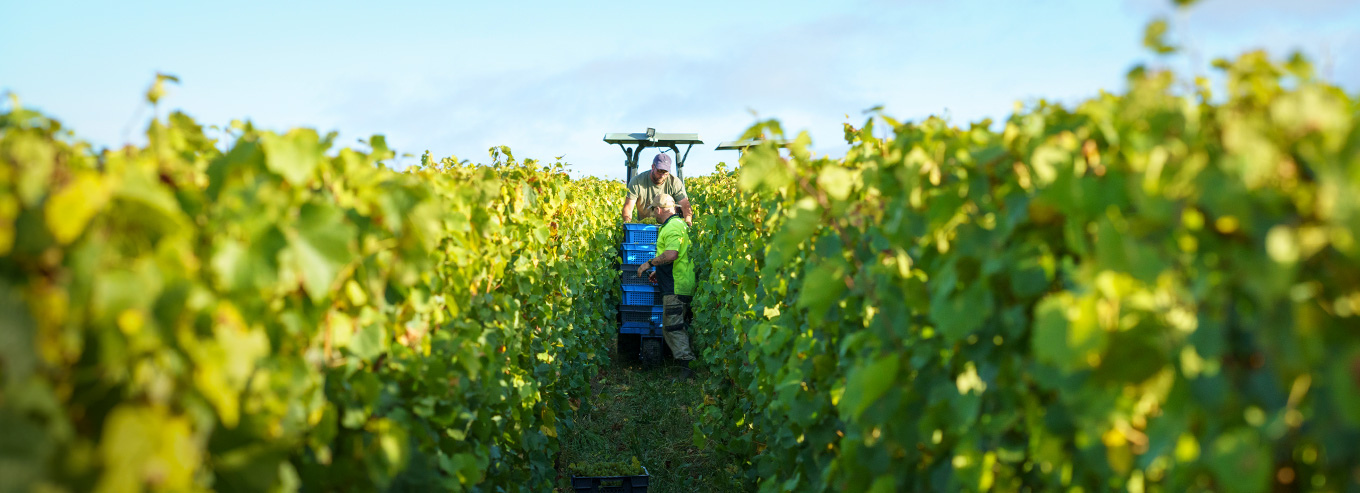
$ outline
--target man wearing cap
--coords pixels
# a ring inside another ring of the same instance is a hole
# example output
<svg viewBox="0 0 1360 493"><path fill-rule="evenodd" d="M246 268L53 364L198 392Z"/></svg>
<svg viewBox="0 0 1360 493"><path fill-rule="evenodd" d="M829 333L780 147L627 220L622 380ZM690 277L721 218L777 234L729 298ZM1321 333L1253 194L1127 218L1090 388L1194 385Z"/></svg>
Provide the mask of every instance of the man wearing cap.
<svg viewBox="0 0 1360 493"><path fill-rule="evenodd" d="M638 212L639 219L653 217L653 213L645 208L653 203L660 194L670 195L681 209L681 216L687 225L692 226L692 212L682 180L674 174L674 165L670 155L660 152L654 159L650 170L642 172L630 179L627 185L627 194L622 211L622 220L629 223L632 219L634 206L640 202L644 208ZM657 218L659 224L661 219Z"/></svg>
<svg viewBox="0 0 1360 493"><path fill-rule="evenodd" d="M650 267L657 266L648 278L658 285L662 298L663 313L662 318L663 336L675 359L684 362L685 366L681 378L688 379L693 375L688 363L694 359L686 330L692 317L690 306L696 287L696 279L693 263L690 257L691 242L688 236L688 224L679 218L680 209L670 194L660 194L648 205L649 212L657 218L660 225L656 250L659 254L638 267L637 275L642 276Z"/></svg>

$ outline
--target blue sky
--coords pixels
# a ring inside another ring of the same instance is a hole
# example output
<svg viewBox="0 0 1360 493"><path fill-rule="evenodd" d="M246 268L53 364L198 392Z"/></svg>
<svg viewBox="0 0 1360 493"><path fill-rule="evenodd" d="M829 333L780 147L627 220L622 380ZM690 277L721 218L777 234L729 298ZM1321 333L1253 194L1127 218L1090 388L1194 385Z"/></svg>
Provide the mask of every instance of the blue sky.
<svg viewBox="0 0 1360 493"><path fill-rule="evenodd" d="M862 124L864 109L880 105L899 120L946 114L956 123L1008 116L1016 102L1042 98L1073 103L1103 90L1122 91L1124 73L1137 62L1169 65L1185 72L1205 72L1210 59L1262 47L1278 55L1301 49L1318 61L1322 74L1355 94L1360 86L1360 3L1353 0L1204 0L1190 11L1176 12L1167 0L1119 0L668 2L90 2L14 0L0 9L0 90L17 93L25 106L40 108L98 145L137 143L151 113L141 97L157 70L181 77L161 106L182 110L206 124L224 124L238 117L275 130L299 125L338 131L345 146L379 132L398 150L486 162L488 147L509 144L517 156L550 159L564 154L575 173L622 178L622 152L600 141L607 132L697 132L706 142L691 152L686 175L708 173L718 161L736 161L735 152L712 150L718 142L733 139L758 118L779 118L787 131L809 130L818 153L843 153L842 123ZM1140 48L1142 26L1156 15L1168 15L1188 54L1159 61Z"/></svg>

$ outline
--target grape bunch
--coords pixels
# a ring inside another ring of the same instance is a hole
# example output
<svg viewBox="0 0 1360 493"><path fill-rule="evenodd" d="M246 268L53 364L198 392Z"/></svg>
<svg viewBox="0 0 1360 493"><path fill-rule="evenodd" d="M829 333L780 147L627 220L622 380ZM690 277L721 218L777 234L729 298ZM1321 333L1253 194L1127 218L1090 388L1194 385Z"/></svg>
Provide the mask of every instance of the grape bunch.
<svg viewBox="0 0 1360 493"><path fill-rule="evenodd" d="M643 468L635 455L630 462L626 461L579 463L572 463L569 467L573 475L580 477L603 477L634 476L644 474Z"/></svg>

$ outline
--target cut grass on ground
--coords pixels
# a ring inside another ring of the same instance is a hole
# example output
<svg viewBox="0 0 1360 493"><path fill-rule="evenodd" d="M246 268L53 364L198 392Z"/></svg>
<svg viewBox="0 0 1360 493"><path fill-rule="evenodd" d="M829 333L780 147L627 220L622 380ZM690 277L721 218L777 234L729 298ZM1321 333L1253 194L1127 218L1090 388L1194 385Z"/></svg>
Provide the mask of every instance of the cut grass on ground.
<svg viewBox="0 0 1360 493"><path fill-rule="evenodd" d="M694 445L693 436L698 407L704 402L703 375L697 373L694 379L673 381L681 374L682 366L672 361L655 368L644 368L640 363L620 361L616 352L611 350L612 357L592 383L592 397L570 431L564 430L561 435L562 452L559 461L559 491L570 491L571 463L629 461L635 456L650 474L648 493L709 491L714 492L739 491L740 485L731 479L735 469L719 462L719 457Z"/></svg>

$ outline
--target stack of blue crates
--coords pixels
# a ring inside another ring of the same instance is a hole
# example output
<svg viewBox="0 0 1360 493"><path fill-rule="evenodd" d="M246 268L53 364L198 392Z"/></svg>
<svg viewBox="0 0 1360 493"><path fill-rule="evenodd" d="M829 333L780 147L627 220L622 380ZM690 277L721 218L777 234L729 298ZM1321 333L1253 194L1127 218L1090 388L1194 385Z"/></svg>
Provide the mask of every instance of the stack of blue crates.
<svg viewBox="0 0 1360 493"><path fill-rule="evenodd" d="M660 336L662 310L660 303L659 287L653 284L644 276L636 276L637 269L648 260L656 256L656 245L658 226L641 224L625 224L624 241L621 247L620 278L623 291L621 304L619 310L622 320L621 333Z"/></svg>

